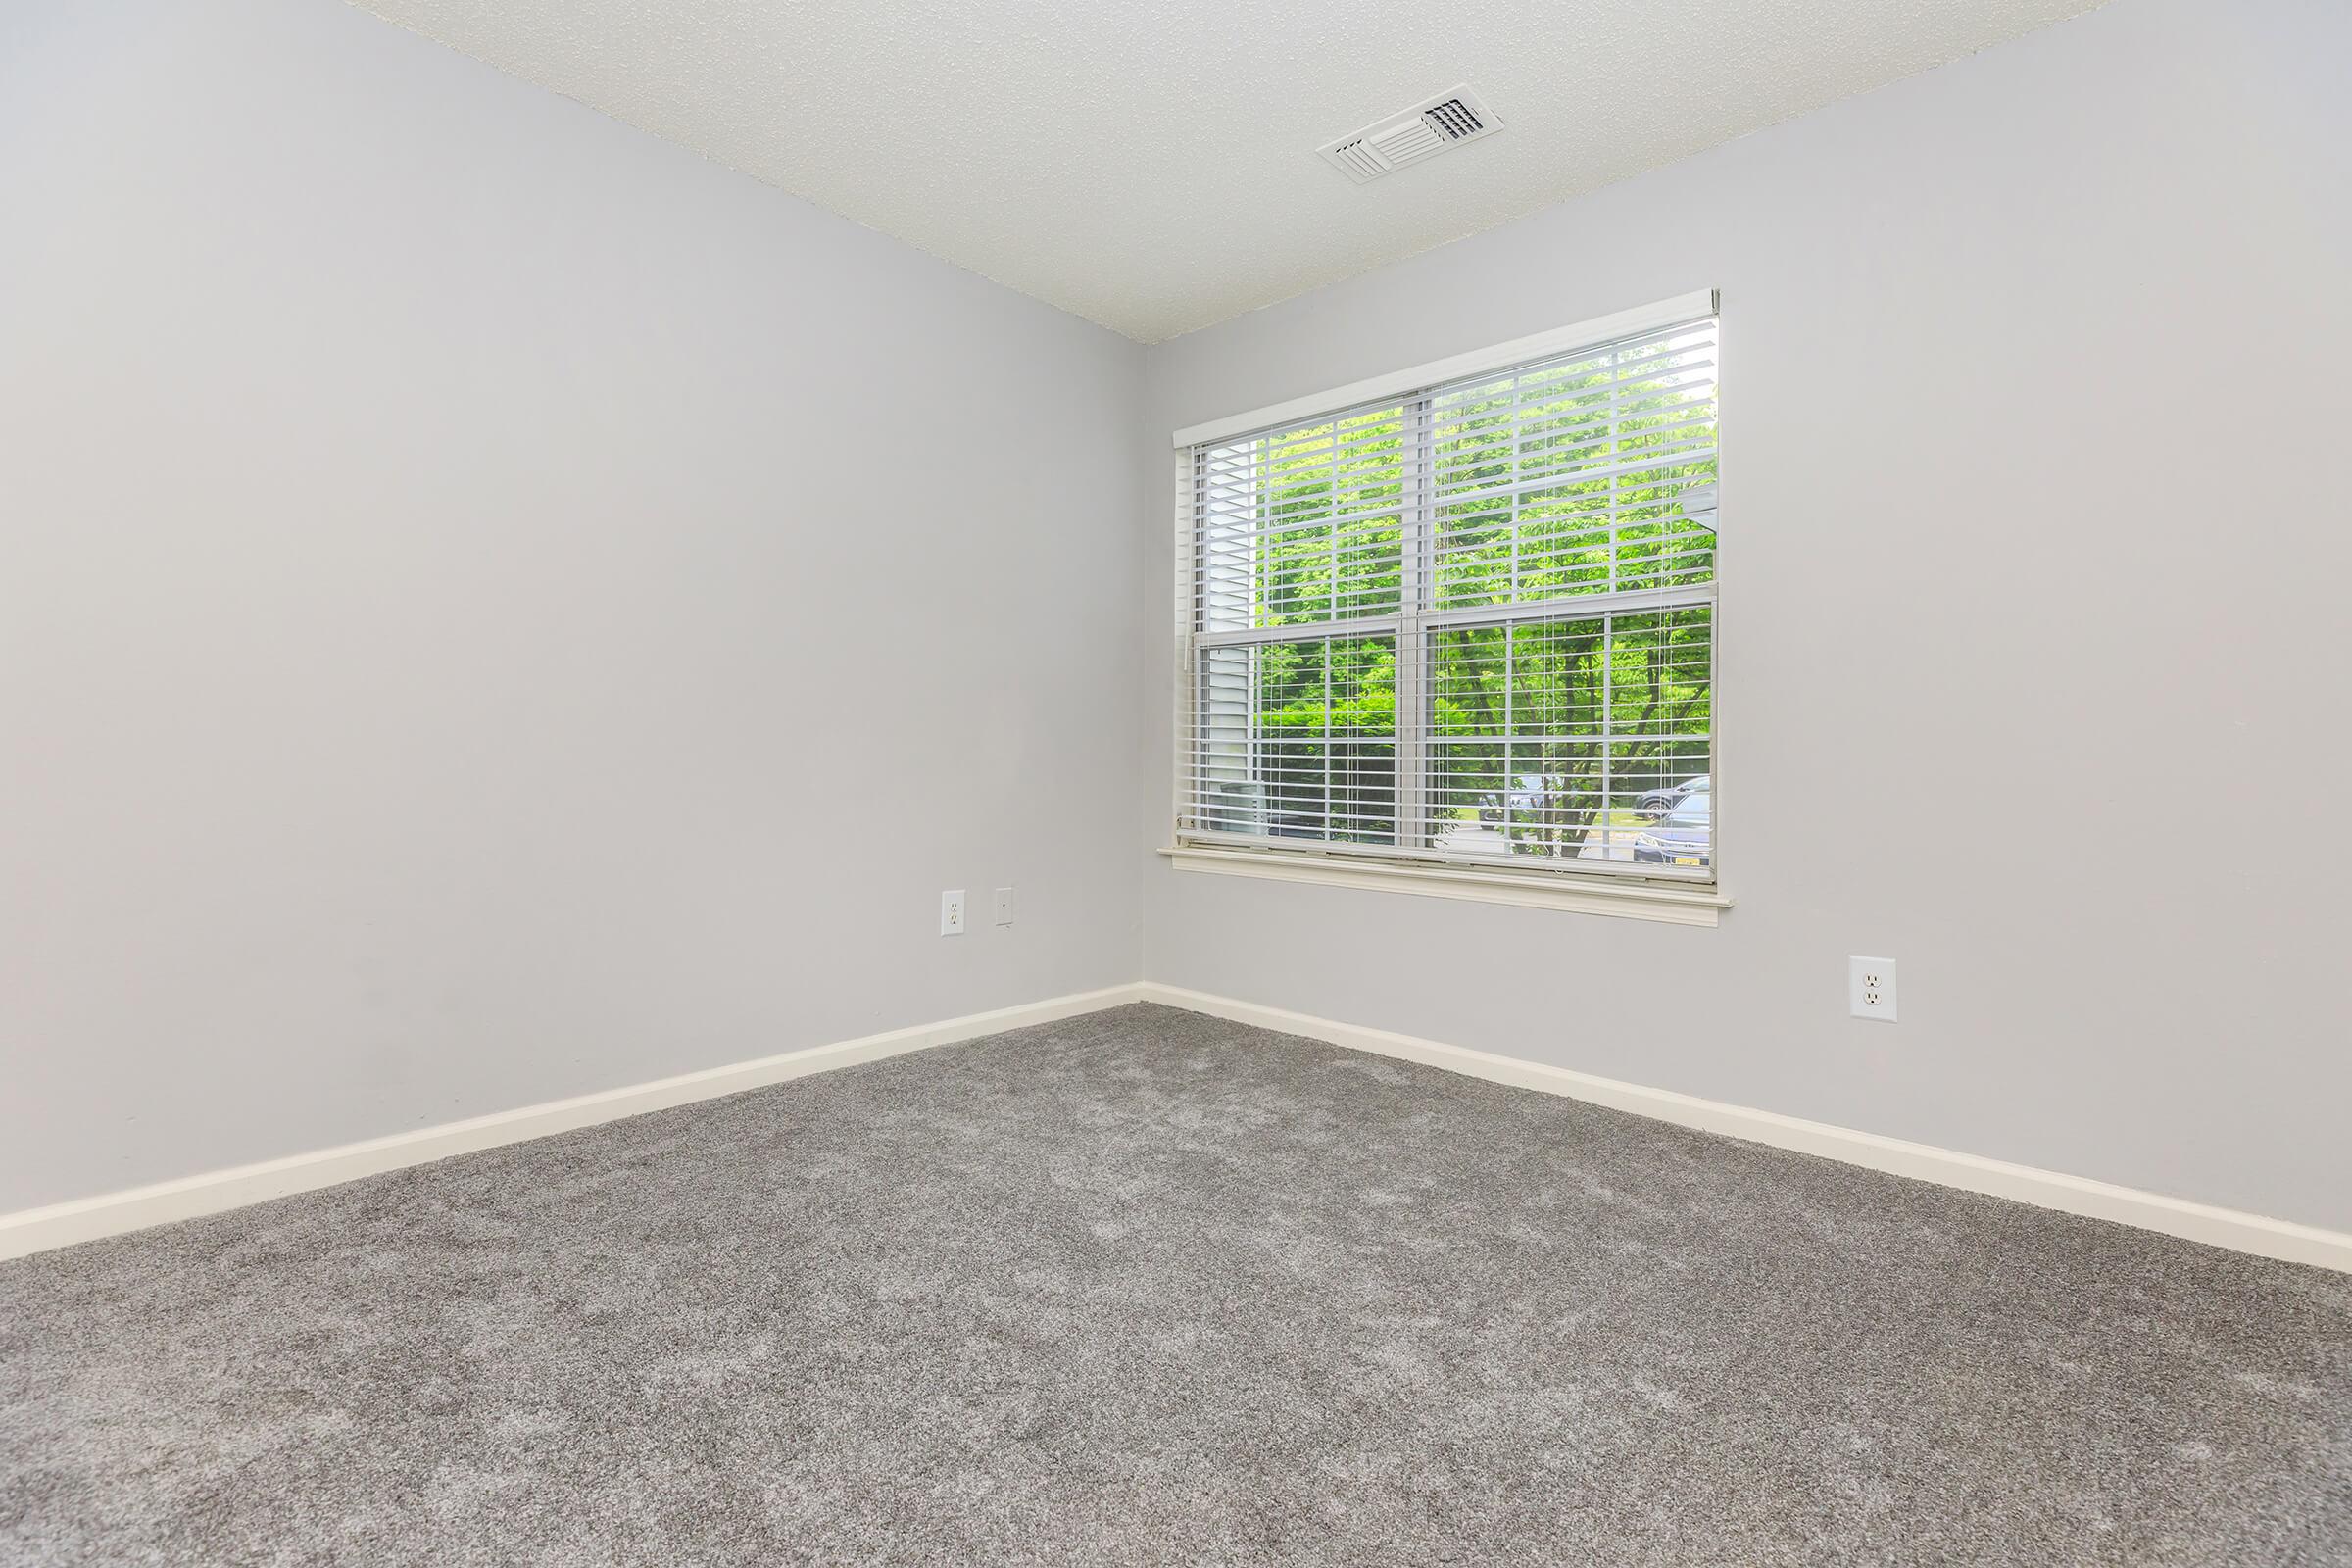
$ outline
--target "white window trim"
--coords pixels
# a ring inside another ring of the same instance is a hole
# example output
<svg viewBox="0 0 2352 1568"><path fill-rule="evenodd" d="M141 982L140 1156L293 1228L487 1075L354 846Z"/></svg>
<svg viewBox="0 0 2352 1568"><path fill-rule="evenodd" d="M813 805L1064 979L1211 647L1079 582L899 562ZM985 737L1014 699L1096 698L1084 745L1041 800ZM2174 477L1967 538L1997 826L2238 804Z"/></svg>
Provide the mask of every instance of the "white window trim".
<svg viewBox="0 0 2352 1568"><path fill-rule="evenodd" d="M1616 873L1601 875L1564 866L1528 871L1364 852L1367 846L1260 847L1249 842L1219 844L1190 835L1159 850L1176 870L1358 888L1711 927L1733 901L1723 890L1719 855L1713 880L1682 886ZM1187 582L1194 547L1192 450L1204 443L1470 376L1719 312L1719 296L1708 288L1181 428L1173 431L1176 635L1171 711L1174 733L1171 803L1181 803L1193 700ZM1717 736L1710 771L1720 781L1724 765Z"/></svg>
<svg viewBox="0 0 2352 1568"><path fill-rule="evenodd" d="M1439 862L1389 862L1314 849L1266 851L1181 844L1160 849L1176 870L1367 889L1711 927L1732 899L1710 887L1674 888L1624 879L1547 871L1518 873Z"/></svg>

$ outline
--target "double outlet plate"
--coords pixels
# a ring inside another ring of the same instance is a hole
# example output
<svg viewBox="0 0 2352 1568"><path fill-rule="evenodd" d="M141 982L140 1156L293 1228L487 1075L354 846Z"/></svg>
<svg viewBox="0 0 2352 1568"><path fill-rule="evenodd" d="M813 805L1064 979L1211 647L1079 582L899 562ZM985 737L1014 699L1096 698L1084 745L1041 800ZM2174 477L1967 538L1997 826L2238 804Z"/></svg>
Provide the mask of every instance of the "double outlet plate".
<svg viewBox="0 0 2352 1568"><path fill-rule="evenodd" d="M1853 1016L1879 1021L1893 1022L1897 1020L1897 990L1895 961L1889 958L1854 956L1849 957L1849 1009Z"/></svg>
<svg viewBox="0 0 2352 1568"><path fill-rule="evenodd" d="M942 892L940 909L940 935L945 936L961 935L966 928L966 896L964 890L950 890ZM1014 889L1010 886L994 889L992 896L992 922L999 926L1010 926L1014 918Z"/></svg>

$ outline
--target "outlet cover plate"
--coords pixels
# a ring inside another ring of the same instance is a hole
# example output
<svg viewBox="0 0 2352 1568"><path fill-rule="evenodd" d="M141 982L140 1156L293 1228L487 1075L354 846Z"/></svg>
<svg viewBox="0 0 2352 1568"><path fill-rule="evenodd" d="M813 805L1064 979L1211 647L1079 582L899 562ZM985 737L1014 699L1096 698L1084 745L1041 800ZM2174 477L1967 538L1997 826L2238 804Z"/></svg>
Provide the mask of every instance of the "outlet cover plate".
<svg viewBox="0 0 2352 1568"><path fill-rule="evenodd" d="M1883 957L1849 956L1849 1011L1856 1017L1887 1022L1897 1021L1897 980L1895 960Z"/></svg>

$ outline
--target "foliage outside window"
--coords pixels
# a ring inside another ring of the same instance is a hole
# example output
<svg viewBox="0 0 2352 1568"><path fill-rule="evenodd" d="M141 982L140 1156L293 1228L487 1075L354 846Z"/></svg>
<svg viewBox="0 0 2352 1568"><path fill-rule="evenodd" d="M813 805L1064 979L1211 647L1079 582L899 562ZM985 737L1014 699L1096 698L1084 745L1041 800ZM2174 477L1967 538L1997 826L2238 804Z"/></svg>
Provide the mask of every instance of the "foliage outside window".
<svg viewBox="0 0 2352 1568"><path fill-rule="evenodd" d="M1187 451L1186 718L1177 828L1184 841L1346 852L1643 876L1711 879L1717 331L1711 316Z"/></svg>

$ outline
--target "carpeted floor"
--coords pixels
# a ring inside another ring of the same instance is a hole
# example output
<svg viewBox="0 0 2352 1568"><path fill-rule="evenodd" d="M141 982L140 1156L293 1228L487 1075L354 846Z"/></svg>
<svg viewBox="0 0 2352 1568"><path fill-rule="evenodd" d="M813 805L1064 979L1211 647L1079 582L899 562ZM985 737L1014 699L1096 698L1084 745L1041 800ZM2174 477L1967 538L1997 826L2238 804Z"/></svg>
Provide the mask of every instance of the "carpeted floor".
<svg viewBox="0 0 2352 1568"><path fill-rule="evenodd" d="M1164 1008L1133 1005L0 1265L0 1562L20 1564L2341 1564L2352 1562L2352 1280L1926 1186Z"/></svg>

